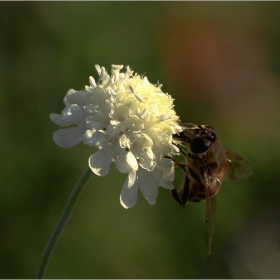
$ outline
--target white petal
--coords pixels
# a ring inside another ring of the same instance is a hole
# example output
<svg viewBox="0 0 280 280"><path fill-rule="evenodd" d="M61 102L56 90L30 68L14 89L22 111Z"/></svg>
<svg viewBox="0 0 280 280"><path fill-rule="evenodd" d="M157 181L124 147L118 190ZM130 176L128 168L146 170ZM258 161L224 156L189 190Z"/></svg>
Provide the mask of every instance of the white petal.
<svg viewBox="0 0 280 280"><path fill-rule="evenodd" d="M162 178L161 181L160 185L164 188L166 189L170 189L170 190L174 189L174 186L172 182L173 182L175 174L174 169L171 169L170 172L164 172L164 175L160 177Z"/></svg>
<svg viewBox="0 0 280 280"><path fill-rule="evenodd" d="M88 116L85 121L87 125L88 129L94 129L96 130L103 129L108 125L108 121L107 123L103 118L102 120L98 118L100 116L97 114L94 116Z"/></svg>
<svg viewBox="0 0 280 280"><path fill-rule="evenodd" d="M119 139L119 143L121 148L125 148L130 147L130 139L125 136L127 135L123 134Z"/></svg>
<svg viewBox="0 0 280 280"><path fill-rule="evenodd" d="M153 206L154 204L155 206L156 200L152 201L147 198L146 198L149 204Z"/></svg>
<svg viewBox="0 0 280 280"><path fill-rule="evenodd" d="M148 158L152 160L155 160L155 156L152 150L153 149L148 148L144 150L146 151L145 152Z"/></svg>
<svg viewBox="0 0 280 280"><path fill-rule="evenodd" d="M169 169L174 167L174 165L173 161L170 160L170 159L163 157L162 157L160 161L159 160L158 165L163 169Z"/></svg>
<svg viewBox="0 0 280 280"><path fill-rule="evenodd" d="M86 105L85 96L87 92L85 91L69 91L65 98L66 98L66 101L71 104L76 104L82 107L85 105Z"/></svg>
<svg viewBox="0 0 280 280"><path fill-rule="evenodd" d="M162 179L164 176L163 170L162 169L158 167L158 164L151 173L151 177L152 177L151 181L153 181L156 186L160 186L161 184Z"/></svg>
<svg viewBox="0 0 280 280"><path fill-rule="evenodd" d="M114 158L116 166L119 171L123 173L127 173L131 171L132 170L138 170L138 163L134 155L130 152L128 152L124 149L120 149L118 154L119 155Z"/></svg>
<svg viewBox="0 0 280 280"><path fill-rule="evenodd" d="M139 134L134 134L133 137L134 138L133 143L131 146L132 153L139 157L141 157L143 152L145 148L152 148L153 144L153 142L151 138L147 135L143 133L141 135Z"/></svg>
<svg viewBox="0 0 280 280"><path fill-rule="evenodd" d="M155 179L158 183L160 185L164 188L166 189L170 189L170 190L174 189L173 182L175 176L174 167L174 163L168 159L164 158L163 157L154 170L153 175Z"/></svg>
<svg viewBox="0 0 280 280"><path fill-rule="evenodd" d="M85 122L86 115L83 109L77 105L72 105L68 106L63 110L61 115L55 114L50 114L50 119L55 123L61 126L67 126L73 124L81 125L81 124L85 123Z"/></svg>
<svg viewBox="0 0 280 280"><path fill-rule="evenodd" d="M152 171L156 165L155 159L155 155L153 153L151 149L146 148L145 150L144 148L139 158L139 165L141 165L141 167L147 170Z"/></svg>
<svg viewBox="0 0 280 280"><path fill-rule="evenodd" d="M158 195L158 187L155 182L153 176L153 172L149 172L141 168L138 169L137 174L139 183L139 187L143 195L148 201L148 202L152 204L154 202L155 202Z"/></svg>
<svg viewBox="0 0 280 280"><path fill-rule="evenodd" d="M137 141L141 143L138 144L141 145L142 148L149 148L153 146L153 141L148 135L143 133L140 137L137 138Z"/></svg>
<svg viewBox="0 0 280 280"><path fill-rule="evenodd" d="M107 175L107 174L109 170L112 159L112 157L110 149L107 147L105 147L103 148L92 155L90 156L89 161L89 166L91 169L96 175L103 176Z"/></svg>
<svg viewBox="0 0 280 280"><path fill-rule="evenodd" d="M64 124L62 122L62 116L58 114L54 113L51 113L53 114L49 114L51 115L49 116L52 121L57 124L61 126L66 126L70 125L68 123Z"/></svg>
<svg viewBox="0 0 280 280"><path fill-rule="evenodd" d="M67 97L73 93L76 92L74 89L69 89L66 95L63 100L63 104L64 103L66 107L70 105L71 104L67 101Z"/></svg>
<svg viewBox="0 0 280 280"><path fill-rule="evenodd" d="M126 156L126 160L128 164L132 169L136 171L137 169L138 171L138 163L134 155L130 152L128 152Z"/></svg>
<svg viewBox="0 0 280 280"><path fill-rule="evenodd" d="M83 125L84 126L69 127L71 128L61 129L57 130L53 135L53 139L56 144L61 147L68 148L73 146L77 144L82 141L83 134L85 133L86 129L87 128Z"/></svg>
<svg viewBox="0 0 280 280"><path fill-rule="evenodd" d="M161 186L166 189L173 190L174 189L174 185L173 185L172 181L164 179L163 178Z"/></svg>
<svg viewBox="0 0 280 280"><path fill-rule="evenodd" d="M92 130L88 130L84 133L83 138L83 143L88 145L93 146L100 148L101 148L107 145L108 143L108 136L101 131Z"/></svg>
<svg viewBox="0 0 280 280"><path fill-rule="evenodd" d="M155 169L156 163L155 161L150 161L152 160L142 157L140 157L139 160L139 164L142 168L147 170L149 171L153 171L154 167Z"/></svg>
<svg viewBox="0 0 280 280"><path fill-rule="evenodd" d="M123 186L120 196L120 202L123 207L127 209L132 207L135 206L136 202L137 202L138 188L136 177L136 173L135 171L131 171L128 176Z"/></svg>

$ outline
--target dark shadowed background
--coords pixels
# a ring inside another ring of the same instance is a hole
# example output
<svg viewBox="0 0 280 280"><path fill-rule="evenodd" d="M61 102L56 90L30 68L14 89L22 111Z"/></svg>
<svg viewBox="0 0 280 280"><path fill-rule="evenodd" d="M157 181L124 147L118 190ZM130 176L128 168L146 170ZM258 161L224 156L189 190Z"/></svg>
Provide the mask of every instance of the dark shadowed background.
<svg viewBox="0 0 280 280"><path fill-rule="evenodd" d="M248 159L253 166L253 176L241 183L224 182L217 198L216 228L214 237L212 255L208 257L205 223L205 203L193 204L181 209L172 199L168 191L160 188L156 205L151 207L139 193L137 206L126 211L119 203L119 195L126 176L111 166L109 175L103 178L93 175L81 196L55 251L46 274L46 278L280 278L280 272L280 159L280 31L280 2L56 2L0 2L0 90L1 160L0 217L0 278L31 278L35 276L44 247L74 185L87 165L88 157L96 150L81 144L69 149L60 148L52 141L52 133L59 128L49 120L49 113L60 113L64 106L62 101L69 88L84 89L90 75L97 77L94 65L98 63L110 70L110 64L130 65L135 72L146 75L152 83L162 82L164 92L170 93L175 100L175 108L183 122L204 123L214 126L225 146ZM179 187L183 179L182 170L176 170L175 186Z"/></svg>

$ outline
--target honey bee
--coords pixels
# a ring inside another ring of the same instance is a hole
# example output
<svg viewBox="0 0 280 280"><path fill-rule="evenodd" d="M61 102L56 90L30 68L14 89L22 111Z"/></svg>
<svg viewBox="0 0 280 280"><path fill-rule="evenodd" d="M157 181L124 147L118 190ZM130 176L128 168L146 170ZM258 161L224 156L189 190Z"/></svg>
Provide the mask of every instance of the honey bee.
<svg viewBox="0 0 280 280"><path fill-rule="evenodd" d="M172 197L183 207L189 202L197 202L206 201L206 223L208 242L208 253L211 254L211 250L215 223L215 212L216 206L215 197L219 190L224 179L227 178L234 181L238 181L246 179L252 174L252 170L250 164L240 156L226 149L217 137L215 129L208 125L199 125L188 123L180 123L183 129L181 133L172 136L175 141L180 141L186 144L187 152L186 152L178 146L180 152L185 158L186 163L180 163L172 158L176 166L180 166L186 174L184 184L178 193L176 189L171 190Z"/></svg>

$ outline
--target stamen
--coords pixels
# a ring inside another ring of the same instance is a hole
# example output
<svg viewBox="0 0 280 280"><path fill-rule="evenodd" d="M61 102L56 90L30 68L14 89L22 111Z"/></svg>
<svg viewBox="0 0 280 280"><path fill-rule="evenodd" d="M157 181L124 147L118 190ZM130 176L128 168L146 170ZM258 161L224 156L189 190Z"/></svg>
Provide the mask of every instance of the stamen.
<svg viewBox="0 0 280 280"><path fill-rule="evenodd" d="M130 85L129 84L129 88L132 93L135 94L133 87Z"/></svg>
<svg viewBox="0 0 280 280"><path fill-rule="evenodd" d="M106 71L104 67L101 68L101 72L100 76L101 80L105 80L105 79L107 75Z"/></svg>
<svg viewBox="0 0 280 280"><path fill-rule="evenodd" d="M123 65L112 65L112 68L116 70L121 70L123 67Z"/></svg>
<svg viewBox="0 0 280 280"><path fill-rule="evenodd" d="M134 95L139 102L143 102L143 99L139 94L135 93L134 89L130 84L129 87L130 90Z"/></svg>
<svg viewBox="0 0 280 280"><path fill-rule="evenodd" d="M89 81L92 88L95 88L97 86L95 80L91 75L89 78Z"/></svg>
<svg viewBox="0 0 280 280"><path fill-rule="evenodd" d="M172 133L172 134L176 134L176 132L173 126L170 126Z"/></svg>
<svg viewBox="0 0 280 280"><path fill-rule="evenodd" d="M159 83L159 82L158 80L156 86L160 91L161 89L161 88L163 85Z"/></svg>
<svg viewBox="0 0 280 280"><path fill-rule="evenodd" d="M96 63L95 67L99 76L100 76L101 72L101 69L99 65L97 64Z"/></svg>
<svg viewBox="0 0 280 280"><path fill-rule="evenodd" d="M111 88L110 87L110 92L113 96L117 97L119 95Z"/></svg>
<svg viewBox="0 0 280 280"><path fill-rule="evenodd" d="M154 103L154 106L155 114L158 115L158 109L156 103Z"/></svg>
<svg viewBox="0 0 280 280"><path fill-rule="evenodd" d="M145 107L140 116L141 119L143 119L146 113L147 109L146 107Z"/></svg>
<svg viewBox="0 0 280 280"><path fill-rule="evenodd" d="M126 74L128 77L132 76L133 72L129 66L127 66L126 69Z"/></svg>
<svg viewBox="0 0 280 280"><path fill-rule="evenodd" d="M143 102L143 98L138 94L134 93L135 96L139 102Z"/></svg>
<svg viewBox="0 0 280 280"><path fill-rule="evenodd" d="M171 117L171 116L164 114L160 116L160 121L164 121L170 119Z"/></svg>

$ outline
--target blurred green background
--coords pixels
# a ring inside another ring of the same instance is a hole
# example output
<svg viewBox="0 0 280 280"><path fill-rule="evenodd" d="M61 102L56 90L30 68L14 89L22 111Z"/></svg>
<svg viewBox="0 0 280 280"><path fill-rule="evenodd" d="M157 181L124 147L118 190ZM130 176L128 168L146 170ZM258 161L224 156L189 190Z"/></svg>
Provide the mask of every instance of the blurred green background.
<svg viewBox="0 0 280 280"><path fill-rule="evenodd" d="M84 89L90 75L97 77L94 65L98 63L109 70L111 64L130 65L135 72L146 75L153 84L159 80L163 85L163 91L171 94L175 100L175 109L184 122L205 123L214 126L225 146L248 159L253 166L253 176L241 183L224 182L217 198L216 226L212 254L208 257L205 223L205 203L193 204L181 209L172 199L168 191L160 188L156 205L151 207L139 193L137 206L126 211L119 203L119 195L126 176L117 172L112 163L109 175L103 178L93 175L81 196L53 255L46 278L280 278L280 183L279 179L280 131L279 127L280 109L280 34L280 2L50 2L0 2L0 92L1 156L0 221L1 227L0 278L31 278L35 276L44 247L74 185L86 167L88 158L95 150L81 144L69 149L60 148L52 141L52 133L59 128L49 120L49 113L60 113L64 106L62 101L69 88ZM175 186L179 187L183 179L182 170L176 170Z"/></svg>

